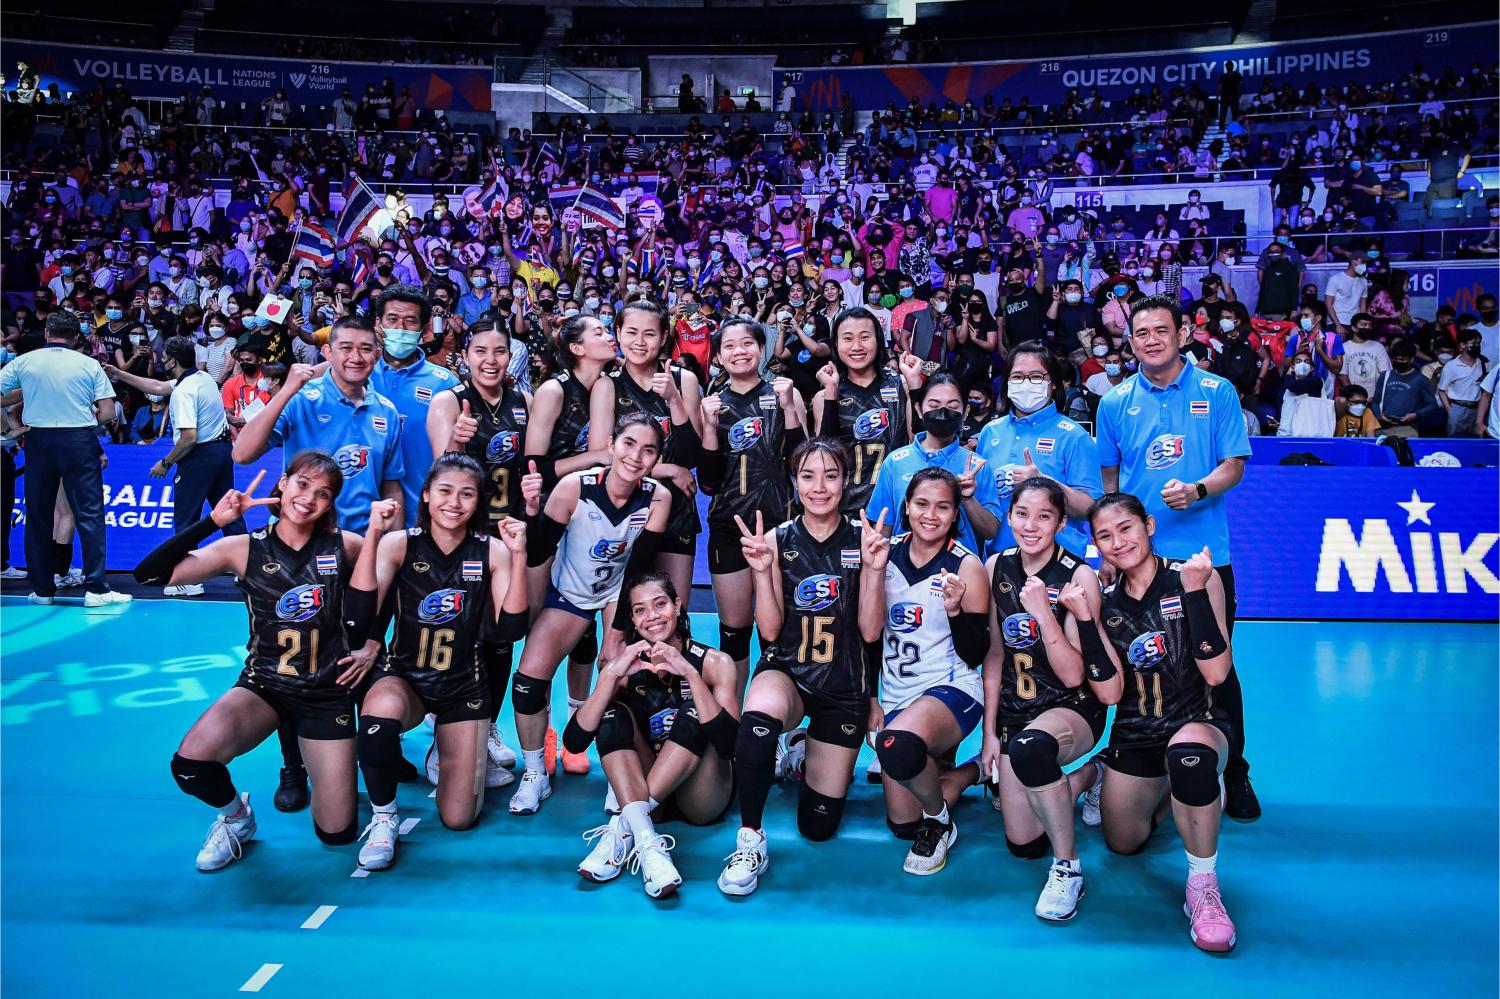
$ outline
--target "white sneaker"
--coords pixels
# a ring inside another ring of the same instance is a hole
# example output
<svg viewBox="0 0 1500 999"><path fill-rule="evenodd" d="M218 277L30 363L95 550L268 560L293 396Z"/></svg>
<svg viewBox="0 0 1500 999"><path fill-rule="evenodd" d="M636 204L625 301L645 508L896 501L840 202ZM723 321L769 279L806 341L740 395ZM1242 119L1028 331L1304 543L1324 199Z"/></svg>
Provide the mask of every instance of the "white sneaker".
<svg viewBox="0 0 1500 999"><path fill-rule="evenodd" d="M7 566L0 570L0 579L7 579L11 580L28 578L28 574L26 571L13 566Z"/></svg>
<svg viewBox="0 0 1500 999"><path fill-rule="evenodd" d="M204 587L200 584L184 584L180 585L167 586L163 588L163 597L181 597L200 596L204 594Z"/></svg>
<svg viewBox="0 0 1500 999"><path fill-rule="evenodd" d="M425 774L426 778L432 786L436 787L439 783L440 765L437 743L435 737L425 757Z"/></svg>
<svg viewBox="0 0 1500 999"><path fill-rule="evenodd" d="M621 819L617 817L606 824L597 827L583 834L585 840L593 843L593 847L578 867L578 873L586 879L598 883L605 883L613 880L620 874L630 857L634 846L633 838Z"/></svg>
<svg viewBox="0 0 1500 999"><path fill-rule="evenodd" d="M133 599L132 595L116 591L107 591L103 593L90 592L85 594L84 603L85 608L96 608L130 603Z"/></svg>
<svg viewBox="0 0 1500 999"><path fill-rule="evenodd" d="M508 769L513 768L517 763L517 756L515 752L504 744L496 726L493 722L489 729L487 741L487 749L491 765ZM502 785L488 785L492 786L504 786Z"/></svg>
<svg viewBox="0 0 1500 999"><path fill-rule="evenodd" d="M903 870L913 875L926 876L938 873L945 866L947 854L956 842L957 836L956 824L951 821L946 825L934 820L923 818L919 822L912 845L903 864Z"/></svg>
<svg viewBox="0 0 1500 999"><path fill-rule="evenodd" d="M80 568L70 568L69 572L65 575L60 575L54 574L55 585L59 588L76 588L84 585L86 578Z"/></svg>
<svg viewBox="0 0 1500 999"><path fill-rule="evenodd" d="M775 760L775 778L781 780L799 780L804 767L806 754L806 728L800 727L783 733L778 739Z"/></svg>
<svg viewBox="0 0 1500 999"><path fill-rule="evenodd" d="M54 597L48 596L42 596L32 591L28 596L28 603L35 605L46 606L50 606L54 604Z"/></svg>
<svg viewBox="0 0 1500 999"><path fill-rule="evenodd" d="M682 878L670 859L669 851L675 847L675 840L672 836L658 835L655 841L638 845L631 855L631 869L633 874L638 871L642 874L644 890L651 898L658 899L672 895L682 883Z"/></svg>
<svg viewBox="0 0 1500 999"><path fill-rule="evenodd" d="M514 783L516 778L513 772L503 766L496 764L491 757L486 766L485 787L493 789L504 788Z"/></svg>
<svg viewBox="0 0 1500 999"><path fill-rule="evenodd" d="M548 798L552 792L549 780L544 772L527 770L523 773L516 791L512 796L508 806L511 813L517 815L533 815L539 810L541 802Z"/></svg>
<svg viewBox="0 0 1500 999"><path fill-rule="evenodd" d="M883 773L878 755L872 757L867 770L866 778L868 783L874 784L878 784L882 783L883 777Z"/></svg>
<svg viewBox="0 0 1500 999"><path fill-rule="evenodd" d="M612 786L607 786L606 795L604 801L604 810L606 814L613 816L621 815L622 809Z"/></svg>
<svg viewBox="0 0 1500 999"><path fill-rule="evenodd" d="M215 819L196 858L197 869L201 872L212 872L222 869L243 856L243 844L253 838L256 831L254 816L250 808L248 792L242 792L239 799L245 813L238 819L229 821L223 813Z"/></svg>
<svg viewBox="0 0 1500 999"><path fill-rule="evenodd" d="M1096 763L1096 778L1089 788L1085 792L1082 798L1081 818L1086 826L1096 827L1101 824L1102 818L1100 810L1100 795L1105 769L1102 763Z"/></svg>
<svg viewBox="0 0 1500 999"><path fill-rule="evenodd" d="M359 850L358 860L359 866L366 870L384 870L392 865L399 836L399 819L396 810L384 811L377 810L373 814L372 820L363 831L362 836L366 837L366 844Z"/></svg>
<svg viewBox="0 0 1500 999"><path fill-rule="evenodd" d="M1035 906L1035 914L1040 918L1051 921L1068 921L1076 915L1078 903L1085 893L1084 877L1080 870L1055 862L1051 866L1047 880Z"/></svg>
<svg viewBox="0 0 1500 999"><path fill-rule="evenodd" d="M758 880L769 868L768 843L764 833L743 827L738 831L735 851L727 858L728 862L718 879L718 886L723 893L735 896L745 896L754 892L758 886Z"/></svg>

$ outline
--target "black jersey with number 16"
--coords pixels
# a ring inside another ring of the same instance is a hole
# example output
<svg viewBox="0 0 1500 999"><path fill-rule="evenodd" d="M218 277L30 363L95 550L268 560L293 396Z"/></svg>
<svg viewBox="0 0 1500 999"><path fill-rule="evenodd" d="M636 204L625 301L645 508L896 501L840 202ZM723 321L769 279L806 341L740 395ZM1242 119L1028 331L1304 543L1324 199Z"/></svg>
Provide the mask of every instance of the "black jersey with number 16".
<svg viewBox="0 0 1500 999"><path fill-rule="evenodd" d="M490 539L485 534L471 533L450 553L444 553L428 532L416 526L408 530L405 557L395 579L395 630L389 651L389 671L399 674L425 674L425 679L450 678L459 684L480 678L475 650L486 614L490 613Z"/></svg>

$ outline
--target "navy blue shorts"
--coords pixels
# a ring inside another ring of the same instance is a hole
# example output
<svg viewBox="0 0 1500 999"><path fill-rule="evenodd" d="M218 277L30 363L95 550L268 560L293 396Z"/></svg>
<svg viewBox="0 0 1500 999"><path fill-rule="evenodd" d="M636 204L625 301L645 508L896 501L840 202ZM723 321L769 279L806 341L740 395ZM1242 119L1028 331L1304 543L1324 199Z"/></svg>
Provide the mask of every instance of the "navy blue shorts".
<svg viewBox="0 0 1500 999"><path fill-rule="evenodd" d="M923 692L919 697L931 697L943 703L953 715L961 730L961 740L966 737L975 729L982 719L983 713L983 704L961 689L948 685L938 685ZM885 713L885 724L889 725L905 708Z"/></svg>

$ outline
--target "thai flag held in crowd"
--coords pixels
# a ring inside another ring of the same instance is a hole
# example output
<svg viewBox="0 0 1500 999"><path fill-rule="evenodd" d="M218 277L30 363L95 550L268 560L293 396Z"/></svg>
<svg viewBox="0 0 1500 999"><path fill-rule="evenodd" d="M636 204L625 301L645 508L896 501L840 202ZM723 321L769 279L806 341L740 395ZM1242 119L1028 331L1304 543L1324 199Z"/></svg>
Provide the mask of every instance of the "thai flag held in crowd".
<svg viewBox="0 0 1500 999"><path fill-rule="evenodd" d="M801 242L784 243L782 254L783 258L788 261L800 258L805 255L805 251Z"/></svg>
<svg viewBox="0 0 1500 999"><path fill-rule="evenodd" d="M607 227L618 230L624 227L625 219L618 207L604 190L589 183L584 183L578 195L576 206L581 213Z"/></svg>
<svg viewBox="0 0 1500 999"><path fill-rule="evenodd" d="M574 184L551 187L548 192L548 200L553 209L554 213L558 214L576 204L584 185Z"/></svg>
<svg viewBox="0 0 1500 999"><path fill-rule="evenodd" d="M321 268L331 267L336 259L334 238L326 229L315 223L305 222L299 227L293 246L293 255L308 261Z"/></svg>
<svg viewBox="0 0 1500 999"><path fill-rule="evenodd" d="M644 196L652 196L657 194L660 186L660 173L656 171L634 171L632 175L627 175L625 179L627 186L632 181L642 189Z"/></svg>
<svg viewBox="0 0 1500 999"><path fill-rule="evenodd" d="M497 174L481 191L478 198L478 203L490 217L498 215L503 210L503 203L508 194L508 190L501 176Z"/></svg>
<svg viewBox="0 0 1500 999"><path fill-rule="evenodd" d="M351 174L346 186L344 207L338 219L336 230L340 242L349 243L358 240L361 232L380 209L382 205L379 199L357 175Z"/></svg>

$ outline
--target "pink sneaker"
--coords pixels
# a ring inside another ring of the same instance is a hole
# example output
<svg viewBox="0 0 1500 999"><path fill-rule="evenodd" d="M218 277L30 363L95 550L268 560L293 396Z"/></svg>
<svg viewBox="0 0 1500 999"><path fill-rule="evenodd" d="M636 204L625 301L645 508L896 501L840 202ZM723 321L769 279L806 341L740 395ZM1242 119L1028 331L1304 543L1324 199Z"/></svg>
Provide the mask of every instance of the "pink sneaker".
<svg viewBox="0 0 1500 999"><path fill-rule="evenodd" d="M1187 884L1184 911L1191 921L1190 936L1195 945L1204 951L1222 953L1232 950L1236 943L1235 928L1223 904L1216 875L1212 874L1190 875Z"/></svg>

